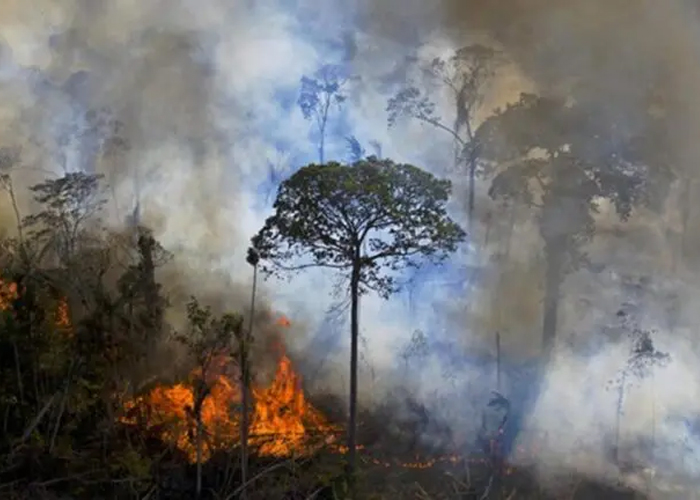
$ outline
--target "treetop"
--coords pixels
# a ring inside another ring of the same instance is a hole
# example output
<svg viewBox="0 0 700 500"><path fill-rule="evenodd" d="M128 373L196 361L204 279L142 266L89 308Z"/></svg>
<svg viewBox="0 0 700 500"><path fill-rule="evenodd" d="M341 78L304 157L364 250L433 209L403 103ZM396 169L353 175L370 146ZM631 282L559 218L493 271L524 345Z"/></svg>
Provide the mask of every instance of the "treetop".
<svg viewBox="0 0 700 500"><path fill-rule="evenodd" d="M401 164L372 156L348 165L333 162L307 165L283 182L279 188L272 215L252 241L262 260L269 264L262 269L267 272L298 270L308 267L323 267L345 270L358 266L361 270L363 283L373 289L383 291L394 290L393 280L379 273L379 264L392 271L418 264L417 257L440 261L455 249L467 234L447 215L446 204L451 193L451 181L437 178L430 173L410 164Z"/></svg>

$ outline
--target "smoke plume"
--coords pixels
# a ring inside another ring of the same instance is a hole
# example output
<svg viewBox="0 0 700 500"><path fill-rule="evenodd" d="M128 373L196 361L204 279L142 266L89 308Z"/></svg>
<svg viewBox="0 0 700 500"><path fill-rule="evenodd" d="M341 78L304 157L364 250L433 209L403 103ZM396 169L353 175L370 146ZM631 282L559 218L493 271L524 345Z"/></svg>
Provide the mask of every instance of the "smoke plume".
<svg viewBox="0 0 700 500"><path fill-rule="evenodd" d="M597 235L587 250L597 272L583 270L566 278L559 331L560 349L535 410L520 439L523 443L548 432L536 460L544 476L554 477L564 466L601 476L617 475L604 449L615 421L615 393L604 389L628 359L629 345L624 335L609 333L619 309L632 305L634 321L643 329L655 329L657 348L672 355L672 362L627 392L623 438L628 442L654 433L657 462L674 474L698 477L700 440L683 421L698 413L698 355L692 336L698 288L693 270L700 257L700 232L689 223L697 213L699 141L694 138L700 127L700 36L696 4L690 1L616 0L440 0L360 0L350 3L304 0L147 2L91 0L21 2L7 0L0 7L0 146L21 148L21 164L11 172L23 215L34 208L25 188L47 176L78 170L103 173L109 185L108 224L119 230L135 214L176 257L162 277L168 294L181 300L194 291L219 309L246 310L252 272L245 262L245 248L267 214L276 183L300 164L316 160L308 124L295 105L299 79L329 62L343 63L357 77L349 91L350 101L331 125L327 157L345 159L345 137L353 133L363 145L378 144L384 156L417 164L443 175L452 153L450 139L414 123L386 128L386 99L416 74L414 62L444 55L475 40L501 49L507 61L491 86L479 119L526 91L569 96L599 115L642 131L649 108L660 102L679 180L660 216L640 209L624 224L604 205L597 216ZM387 303L368 297L362 303L362 334L367 340L362 398L374 404L397 386L396 368L413 362L412 390L458 433L471 433L493 381L494 332L501 332L505 385L515 401L520 368L537 357L541 339L542 251L534 213L497 207L486 195L488 180L478 186L477 213L480 224L472 234L472 245L449 269L462 285L459 298L428 272L414 296L402 295ZM321 273L310 273L289 283L269 283L263 290L263 309L287 311L295 326L284 341L313 361L327 361L335 375L323 378L334 392L346 394L346 353L332 342L318 352L319 332L346 342L345 329L325 320L334 283ZM430 352L402 357L397 346L409 343L417 327L431 337ZM1 198L0 228L10 234L16 226L8 199ZM682 460L668 451L681 442L690 450ZM454 110L436 93L439 111L447 117ZM462 398L434 399L432 393L462 392ZM459 193L465 176L452 174ZM496 250L508 258L489 259Z"/></svg>

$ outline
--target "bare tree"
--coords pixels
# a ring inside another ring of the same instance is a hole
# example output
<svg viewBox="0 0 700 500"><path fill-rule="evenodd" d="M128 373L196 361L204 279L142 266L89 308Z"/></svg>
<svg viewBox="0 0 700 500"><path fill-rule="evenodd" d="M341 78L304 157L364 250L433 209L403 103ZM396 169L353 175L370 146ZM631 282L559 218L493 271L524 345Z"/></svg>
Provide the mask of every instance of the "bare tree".
<svg viewBox="0 0 700 500"><path fill-rule="evenodd" d="M454 168L465 167L469 177L468 218L469 223L468 230L472 227L475 204L475 188L479 165L479 150L476 133L477 126L476 115L483 103L486 85L494 76L496 67L499 62L498 52L491 48L477 44L457 49L449 59L434 58L424 71L430 83L436 84L449 92L455 115L452 124L438 114L434 101L427 97L427 90L411 85L402 89L388 101L387 108L389 126L393 126L400 117L404 116L416 119L446 133L452 138L454 146Z"/></svg>
<svg viewBox="0 0 700 500"><path fill-rule="evenodd" d="M315 125L319 135L318 152L319 163L323 164L325 160L325 146L327 126L331 110L334 104L339 107L345 102L347 98L343 91L348 79L343 73L342 67L335 65L324 65L311 77L304 76L301 80L301 91L297 102L305 118L312 121Z"/></svg>
<svg viewBox="0 0 700 500"><path fill-rule="evenodd" d="M627 390L631 385L649 379L653 385L654 371L658 368L664 367L670 362L671 358L669 354L657 350L654 345L652 337L653 332L635 327L629 333L631 342L630 353L625 365L620 369L616 377L608 383L608 389L615 389L617 393L615 429L615 440L613 450L615 463L619 463L620 457L620 435L621 421L624 414L624 402ZM655 402L652 397L652 416L655 421ZM652 431L652 439L655 432L655 427Z"/></svg>

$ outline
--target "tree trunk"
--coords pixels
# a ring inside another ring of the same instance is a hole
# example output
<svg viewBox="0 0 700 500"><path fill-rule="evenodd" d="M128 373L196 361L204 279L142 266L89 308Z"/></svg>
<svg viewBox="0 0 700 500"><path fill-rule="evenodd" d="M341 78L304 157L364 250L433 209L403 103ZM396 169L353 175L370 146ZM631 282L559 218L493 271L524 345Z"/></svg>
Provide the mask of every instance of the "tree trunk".
<svg viewBox="0 0 700 500"><path fill-rule="evenodd" d="M318 150L320 164L324 164L325 154L325 131L326 119L325 117L319 129L320 134Z"/></svg>
<svg viewBox="0 0 700 500"><path fill-rule="evenodd" d="M473 222L475 206L475 192L476 172L476 168L477 164L475 159L470 160L468 173L469 177L468 196L468 220L467 231L473 231Z"/></svg>
<svg viewBox="0 0 700 500"><path fill-rule="evenodd" d="M692 205L692 199L693 181L690 179L683 183L682 191L680 197L681 227L681 237L678 261L681 265L680 269L683 270L683 264L688 256L688 240L687 235L691 213Z"/></svg>
<svg viewBox="0 0 700 500"><path fill-rule="evenodd" d="M618 388L618 396L616 408L615 433L613 452L613 459L616 465L619 465L620 459L620 442L621 420L623 411L625 387L626 383L626 372L623 372L620 384Z"/></svg>
<svg viewBox="0 0 700 500"><path fill-rule="evenodd" d="M196 487L195 496L196 500L200 500L202 488L202 460L203 452L202 448L203 428L201 414L201 409L196 416Z"/></svg>
<svg viewBox="0 0 700 500"><path fill-rule="evenodd" d="M248 356L248 351L252 337L252 331L254 322L256 289L257 285L257 265L253 265L253 283L251 295L251 300L249 326L247 333L241 336L243 339L239 346L240 356L240 372L241 380L240 384L241 396L241 415L240 424L241 446L241 482L243 486L240 496L241 500L246 500L247 496L246 486L247 480L248 458L249 422L248 413L250 396L249 391L250 382Z"/></svg>
<svg viewBox="0 0 700 500"><path fill-rule="evenodd" d="M650 379L651 391L651 427L652 425L651 433L651 449L650 451L652 464L655 458L656 432L656 422L655 387L655 380L654 371L652 370Z"/></svg>
<svg viewBox="0 0 700 500"><path fill-rule="evenodd" d="M495 341L496 339L496 389L500 394L501 390L501 350L500 333L496 331Z"/></svg>
<svg viewBox="0 0 700 500"><path fill-rule="evenodd" d="M350 370L350 392L349 411L348 442L348 478L351 499L356 499L356 450L357 404L358 366L358 349L359 327L358 316L359 294L360 268L359 258L353 265L350 290L351 296L351 347Z"/></svg>
<svg viewBox="0 0 700 500"><path fill-rule="evenodd" d="M554 346L557 330L558 312L563 274L564 252L557 248L546 251L547 259L546 266L545 289L544 303L543 326L543 367L547 365L550 360Z"/></svg>
<svg viewBox="0 0 700 500"><path fill-rule="evenodd" d="M545 287L543 306L542 347L542 354L534 374L534 378L529 388L525 390L525 401L523 409L523 415L529 415L534 409L545 382L547 368L551 360L557 333L558 311L563 274L564 252L556 248L550 250L554 245L549 246L545 245L546 260Z"/></svg>
<svg viewBox="0 0 700 500"><path fill-rule="evenodd" d="M14 359L15 365L15 372L17 379L17 383L19 395L19 400L23 407L24 404L24 389L21 369L20 364L20 358L19 351L17 345L17 343L14 339L12 342Z"/></svg>
<svg viewBox="0 0 700 500"><path fill-rule="evenodd" d="M506 245L504 258L504 262L507 262L509 260L512 246L512 238L514 231L515 227L516 215L516 205L512 204L509 210L509 221L506 236Z"/></svg>

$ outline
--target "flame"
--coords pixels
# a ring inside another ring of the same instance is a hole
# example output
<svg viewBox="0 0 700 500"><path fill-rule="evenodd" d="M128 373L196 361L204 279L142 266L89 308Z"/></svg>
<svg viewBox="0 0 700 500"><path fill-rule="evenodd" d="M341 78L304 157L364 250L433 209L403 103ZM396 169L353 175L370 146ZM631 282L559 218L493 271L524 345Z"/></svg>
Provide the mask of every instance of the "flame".
<svg viewBox="0 0 700 500"><path fill-rule="evenodd" d="M56 305L53 314L53 325L61 332L70 337L72 333L68 303L65 298L61 298ZM13 306L13 302L19 298L20 292L19 288L16 282L6 281L0 279L0 312L10 311Z"/></svg>
<svg viewBox="0 0 700 500"><path fill-rule="evenodd" d="M7 282L0 279L0 311L6 311L12 306L12 302L17 299L18 295L18 291L17 284L13 282Z"/></svg>
<svg viewBox="0 0 700 500"><path fill-rule="evenodd" d="M280 457L294 455L308 455L325 445L335 452L345 454L348 448L336 442L339 427L330 424L324 416L306 400L300 376L296 372L280 341L274 347L280 351L274 379L267 387L252 386L253 410L250 422L248 442L260 455ZM161 439L183 451L191 462L197 461L195 421L192 411L194 404L194 384L202 372L194 369L187 383L156 387L148 393L125 403L125 412L120 421L129 424L139 424L156 431ZM207 378L212 390L203 403L201 420L204 430L202 446L202 460L207 461L215 451L233 448L240 443L240 428L239 413L240 393L237 374L226 373L226 368L231 366L227 357L221 356L215 360L216 375ZM459 456L452 455L425 460L417 458L410 462L394 461L390 462L371 457L367 459L376 465L386 467L396 466L415 469L429 468L439 463L455 463L463 459ZM283 328L292 325L287 317L282 317L275 323ZM364 450L360 444L356 449Z"/></svg>
<svg viewBox="0 0 700 500"><path fill-rule="evenodd" d="M307 449L313 432L323 435L330 443L333 429L326 421L322 414L306 401L301 385L301 378L293 371L291 360L284 354L278 364L274 380L267 389L252 389L255 401L253 417L250 429L250 434L254 445L259 446L259 452L264 455L285 456Z"/></svg>
<svg viewBox="0 0 700 500"><path fill-rule="evenodd" d="M274 379L267 388L253 387L254 409L249 432L249 444L258 448L258 454L269 456L288 456L294 454L309 454L321 446L321 440L315 440L314 435L320 435L326 445L332 445L335 452L346 453L347 447L335 443L339 428L328 423L324 416L306 400L301 384L301 378L294 370L291 361L284 351L282 344L277 343L280 355ZM173 444L185 453L193 463L196 459L196 444L193 433L194 381L201 377L201 369L194 369L187 383L176 384L170 387L157 386L147 394L124 402L124 415L119 419L124 423L140 423L145 419L147 427L158 430L163 441ZM202 460L207 461L214 451L233 447L240 442L240 425L233 408L240 402L240 390L234 375L227 369L230 365L229 359L222 355L213 360L214 375L206 378L212 389L202 405L202 421L204 429ZM439 463L459 463L466 460L460 455L447 455L424 460L417 458L412 462L395 461L391 462L370 457L369 462L382 467L396 466L413 469L427 469ZM9 310L19 295L17 283L0 280L0 312ZM68 303L65 299L60 299L54 312L54 324L68 335L72 335ZM275 324L281 327L291 327L291 321L285 316L281 316ZM488 464L490 460L484 458L467 460L471 464ZM510 475L515 469L506 465L505 474ZM364 446L358 445L357 450L363 450Z"/></svg>
<svg viewBox="0 0 700 500"><path fill-rule="evenodd" d="M311 453L323 444L314 438L319 434L327 444L333 442L336 429L328 423L320 412L307 402L301 386L301 377L295 372L288 356L281 351L274 378L268 387L252 387L253 401L253 410L249 428L249 445L256 448L259 454L269 456L282 456ZM125 403L125 413L121 418L121 422L134 424L140 423L151 429L157 429L162 440L174 445L185 453L192 462L196 460L195 420L192 410L195 401L194 384L201 376L201 371L194 370L187 382L168 387L158 386L148 393ZM202 447L202 460L207 461L215 451L233 447L240 442L240 408L236 408L241 400L237 377L225 371L230 364L227 357L221 356L216 360L215 374L207 382L212 390L203 402L201 420L204 432ZM291 324L285 316L277 320L277 325L286 327Z"/></svg>

